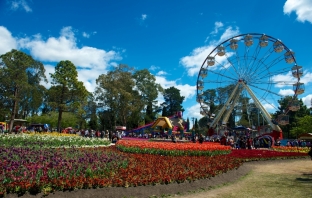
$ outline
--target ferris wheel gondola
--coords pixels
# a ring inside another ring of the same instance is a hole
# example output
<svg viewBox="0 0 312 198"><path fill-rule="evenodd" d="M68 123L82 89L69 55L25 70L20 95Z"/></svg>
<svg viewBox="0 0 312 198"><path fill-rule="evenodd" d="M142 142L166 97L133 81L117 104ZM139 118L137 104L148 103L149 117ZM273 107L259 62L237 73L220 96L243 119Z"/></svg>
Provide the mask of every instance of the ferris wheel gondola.
<svg viewBox="0 0 312 198"><path fill-rule="evenodd" d="M231 113L235 110L237 115L242 114L242 109L240 106L241 94L247 94L266 121L272 128L275 131L281 135L281 129L278 125L285 125L289 123L289 116L287 115L289 111L299 111L300 105L297 99L298 95L304 93L304 85L300 80L303 74L302 66L297 65L294 52L287 47L283 42L271 36L257 33L251 33L247 34L241 34L230 38L217 45L204 60L198 75L197 84L197 100L200 104L201 108L200 113L209 117L212 113L209 105L211 102L207 95L212 88L218 92L220 100L216 104L220 107L209 127L213 128L220 124L226 125ZM280 94L273 88L283 88L281 87L292 88L293 92L290 96L292 98L287 109L276 119L272 119L271 115L268 111L269 108L278 108L277 100L284 96ZM280 78L287 75L287 82L285 78Z"/></svg>

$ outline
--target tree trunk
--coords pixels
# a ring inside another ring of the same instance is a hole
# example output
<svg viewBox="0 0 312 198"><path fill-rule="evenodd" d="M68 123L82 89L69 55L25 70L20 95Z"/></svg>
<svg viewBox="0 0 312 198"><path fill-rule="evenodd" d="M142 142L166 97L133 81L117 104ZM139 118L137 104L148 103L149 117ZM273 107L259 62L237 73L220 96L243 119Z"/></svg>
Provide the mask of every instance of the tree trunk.
<svg viewBox="0 0 312 198"><path fill-rule="evenodd" d="M61 132L61 127L62 113L64 111L60 110L59 109L58 122L57 128L58 132Z"/></svg>
<svg viewBox="0 0 312 198"><path fill-rule="evenodd" d="M10 120L9 133L11 133L13 128L14 121L16 113L17 105L18 92L18 88L16 87L15 86L14 94L14 98L13 107Z"/></svg>

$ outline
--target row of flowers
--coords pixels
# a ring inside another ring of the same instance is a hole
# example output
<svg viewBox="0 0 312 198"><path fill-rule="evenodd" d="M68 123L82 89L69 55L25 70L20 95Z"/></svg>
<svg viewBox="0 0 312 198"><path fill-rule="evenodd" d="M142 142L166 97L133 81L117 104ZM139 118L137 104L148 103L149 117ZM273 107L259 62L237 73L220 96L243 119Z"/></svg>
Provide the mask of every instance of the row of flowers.
<svg viewBox="0 0 312 198"><path fill-rule="evenodd" d="M273 145L272 150L282 152L293 152L308 153L310 149L309 147L296 147L280 146L274 146Z"/></svg>
<svg viewBox="0 0 312 198"><path fill-rule="evenodd" d="M81 148L73 147L51 148L45 147L39 148L31 146L0 146L0 189L0 193L25 193L26 191L35 193L40 192L47 193L58 190L69 190L85 188L110 187L124 187L144 185L165 184L177 182L193 181L199 179L207 178L238 168L243 162L255 160L306 157L307 153L289 152L279 152L271 150L230 150L229 147L213 144L183 143L167 143L140 141L140 143L133 141L118 141L117 146L105 147L91 147ZM135 149L136 152L121 152L122 148L126 148ZM217 155L216 151L224 152L224 155ZM210 152L209 156L197 153L201 153ZM158 152L161 151L166 155L153 155L156 154L162 154ZM48 141L48 138L41 140ZM193 154L188 152L193 152L198 154ZM33 138L28 135L27 138Z"/></svg>
<svg viewBox="0 0 312 198"><path fill-rule="evenodd" d="M0 147L0 156L2 160L0 163L0 192L3 188L7 193L41 192L47 193L57 190L68 190L85 188L108 187L112 186L123 187L143 185L164 184L175 182L193 181L199 179L212 177L216 175L239 167L242 163L242 161L229 156L217 156L211 157L201 156L197 157L193 156L162 156L147 154L139 154L125 153L121 152L114 147L78 148L70 148L54 149L44 148L41 150L34 150L27 148L10 148Z"/></svg>
<svg viewBox="0 0 312 198"><path fill-rule="evenodd" d="M68 136L66 137L79 136L76 134L63 133L57 132L32 132L28 131L24 133L29 135L36 136L44 136L49 135L47 136L61 137Z"/></svg>
<svg viewBox="0 0 312 198"><path fill-rule="evenodd" d="M128 167L128 160L126 156L119 152L115 152L110 150L105 147L87 148L49 148L37 149L21 147L2 147L0 149L0 190L2 185L8 193L23 193L27 191L35 191L39 192L47 187L56 190L70 189L65 184L67 180L71 180L79 178L84 178L88 179L93 178L100 178L108 180L116 174L119 169ZM73 182L72 187L78 188Z"/></svg>
<svg viewBox="0 0 312 198"><path fill-rule="evenodd" d="M76 146L74 147L91 146L97 146L99 145L106 146L110 144L111 143L107 140L102 139L98 138L87 138L79 136L57 136L52 134L46 133L48 134L34 134L30 135L26 134L8 135L0 135L0 145L8 147L12 146L23 147L28 147L30 146L35 148L50 147L69 147Z"/></svg>
<svg viewBox="0 0 312 198"><path fill-rule="evenodd" d="M149 154L153 154L173 156L211 156L228 154L232 151L230 146L225 146L218 144L211 144L189 143L183 143L163 142L159 142L137 141L126 141L120 140L122 141L118 141L116 145L118 149L124 152L134 153Z"/></svg>
<svg viewBox="0 0 312 198"><path fill-rule="evenodd" d="M285 152L287 151L282 152L271 150L266 150L256 149L252 150L244 149L241 149L237 150L232 150L232 152L228 155L235 158L241 159L244 161L255 161L262 160L279 159L283 159L300 158L304 157L304 158L308 156L307 153L293 152Z"/></svg>

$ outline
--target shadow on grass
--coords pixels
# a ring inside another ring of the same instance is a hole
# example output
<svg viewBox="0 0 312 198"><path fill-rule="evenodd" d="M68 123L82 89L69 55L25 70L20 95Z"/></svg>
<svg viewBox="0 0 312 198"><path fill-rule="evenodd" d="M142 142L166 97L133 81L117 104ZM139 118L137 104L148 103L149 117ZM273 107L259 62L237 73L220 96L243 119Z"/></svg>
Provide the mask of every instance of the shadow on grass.
<svg viewBox="0 0 312 198"><path fill-rule="evenodd" d="M312 183L312 173L306 174L308 173L304 173L303 175L302 173L303 177L296 178L296 181L304 183Z"/></svg>

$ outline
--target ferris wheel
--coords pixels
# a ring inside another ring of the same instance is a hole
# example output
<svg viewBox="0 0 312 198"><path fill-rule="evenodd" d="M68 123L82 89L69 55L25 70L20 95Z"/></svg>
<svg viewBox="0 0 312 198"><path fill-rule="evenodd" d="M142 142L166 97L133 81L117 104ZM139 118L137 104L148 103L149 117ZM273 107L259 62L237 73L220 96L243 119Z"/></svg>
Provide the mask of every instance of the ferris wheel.
<svg viewBox="0 0 312 198"><path fill-rule="evenodd" d="M200 69L197 80L197 100L200 104L200 113L205 116L212 118L209 127L213 128L221 124L226 125L231 114L234 110L237 116L242 113L243 105L253 105L259 110L266 121L274 131L282 133L279 125L285 125L289 123L289 119L287 113L290 111L297 111L300 107L297 95L304 93L304 84L299 81L303 73L302 66L297 65L294 52L287 47L283 42L271 36L257 33L249 33L247 34L241 34L230 38L224 41L215 47L205 59ZM278 109L278 100L285 96L285 91L292 99L288 105L288 109L278 116L278 119L273 119L268 111ZM211 111L213 104L219 107L216 112Z"/></svg>

